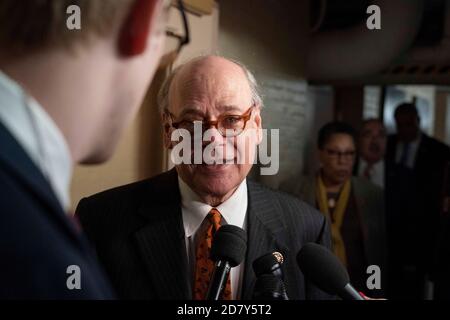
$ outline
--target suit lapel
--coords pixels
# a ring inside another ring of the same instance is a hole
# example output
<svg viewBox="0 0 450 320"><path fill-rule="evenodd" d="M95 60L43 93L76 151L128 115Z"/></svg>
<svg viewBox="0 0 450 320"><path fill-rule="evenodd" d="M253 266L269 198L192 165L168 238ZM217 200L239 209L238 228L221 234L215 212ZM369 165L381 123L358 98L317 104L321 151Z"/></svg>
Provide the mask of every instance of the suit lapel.
<svg viewBox="0 0 450 320"><path fill-rule="evenodd" d="M148 198L146 198L140 206L139 213L147 219L147 223L139 230L135 234L135 239L139 250L152 281L157 294L158 299L191 299L190 280L188 269L184 230L182 220L180 194L178 189L177 174L175 170L172 170L162 176L162 181L154 184L155 189L149 190Z"/></svg>
<svg viewBox="0 0 450 320"><path fill-rule="evenodd" d="M287 241L286 236L288 235L282 217L276 207L276 204L268 196L268 192L258 185L249 181L248 184L248 195L249 197L247 215L247 232L248 236L247 245L248 248L245 263L243 284L241 298L247 300L252 299L253 290L256 280L252 265L253 261L261 256L274 251L280 251L285 257L289 255L289 250L285 244ZM286 283L292 283L286 277L290 277L285 271L285 276Z"/></svg>
<svg viewBox="0 0 450 320"><path fill-rule="evenodd" d="M414 162L413 170L417 172L417 173L421 173L421 168L427 168L429 167L426 163L430 156L434 153L430 150L429 145L429 140L428 136L423 133L421 133L421 138L420 142L418 146L417 153Z"/></svg>

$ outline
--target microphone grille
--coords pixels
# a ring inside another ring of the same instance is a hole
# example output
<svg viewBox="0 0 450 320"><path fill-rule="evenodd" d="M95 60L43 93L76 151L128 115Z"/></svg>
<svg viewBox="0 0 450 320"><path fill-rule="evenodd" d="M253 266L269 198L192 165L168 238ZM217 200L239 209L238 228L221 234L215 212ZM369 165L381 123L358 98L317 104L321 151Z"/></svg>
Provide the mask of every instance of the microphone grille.
<svg viewBox="0 0 450 320"><path fill-rule="evenodd" d="M254 289L253 299L268 300L284 300L283 297L286 291L284 284L281 279L271 274L264 274L257 278Z"/></svg>
<svg viewBox="0 0 450 320"><path fill-rule="evenodd" d="M264 255L256 259L253 263L253 269L257 277L264 274L269 274L275 272L280 269L281 266L284 261L284 259L283 255L279 252L272 252Z"/></svg>
<svg viewBox="0 0 450 320"><path fill-rule="evenodd" d="M246 233L243 229L233 225L224 225L219 228L215 234L213 240L211 250L211 258L213 261L224 260L228 261L231 267L234 267L238 265L244 260L246 252L247 246L247 238Z"/></svg>

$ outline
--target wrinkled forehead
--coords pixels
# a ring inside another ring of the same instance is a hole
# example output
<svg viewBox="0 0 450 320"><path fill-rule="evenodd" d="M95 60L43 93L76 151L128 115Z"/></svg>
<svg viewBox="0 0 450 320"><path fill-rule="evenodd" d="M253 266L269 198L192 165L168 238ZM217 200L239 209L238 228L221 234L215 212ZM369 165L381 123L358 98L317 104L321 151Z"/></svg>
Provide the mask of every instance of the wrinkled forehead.
<svg viewBox="0 0 450 320"><path fill-rule="evenodd" d="M246 77L242 69L237 65L230 63L223 63L217 65L209 63L204 65L182 68L175 77L169 91L169 110L177 115L189 109L193 109L205 114L219 114L225 111L245 112L251 106L252 98L251 91Z"/></svg>

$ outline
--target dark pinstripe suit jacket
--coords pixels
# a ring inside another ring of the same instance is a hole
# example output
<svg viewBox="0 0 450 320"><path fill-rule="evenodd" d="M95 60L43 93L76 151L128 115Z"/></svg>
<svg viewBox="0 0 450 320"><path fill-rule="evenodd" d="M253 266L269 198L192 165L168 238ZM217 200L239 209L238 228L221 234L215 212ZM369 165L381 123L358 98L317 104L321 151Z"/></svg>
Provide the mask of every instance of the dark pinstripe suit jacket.
<svg viewBox="0 0 450 320"><path fill-rule="evenodd" d="M184 232L176 170L172 170L152 178L106 191L81 200L76 211L86 233L95 246L100 260L103 264L120 298L129 299L191 299L191 293ZM330 237L327 223L323 216L307 204L286 194L270 190L256 183L248 181L248 218L247 222L248 246L244 269L244 278L242 295L243 299L251 299L256 279L251 265L254 260L262 255L275 250L282 252L285 257L284 270L286 290L290 299L329 299L329 296L307 281L297 266L295 258L297 253L303 245L309 242L315 242L330 246Z"/></svg>

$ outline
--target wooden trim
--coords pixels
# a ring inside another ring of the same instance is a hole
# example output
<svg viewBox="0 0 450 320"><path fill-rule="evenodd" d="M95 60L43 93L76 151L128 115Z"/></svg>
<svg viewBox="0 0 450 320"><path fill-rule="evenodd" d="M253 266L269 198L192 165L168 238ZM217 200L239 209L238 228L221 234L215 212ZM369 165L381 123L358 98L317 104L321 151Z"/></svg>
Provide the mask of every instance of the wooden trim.
<svg viewBox="0 0 450 320"><path fill-rule="evenodd" d="M215 5L214 0L183 0L183 3L187 12L197 15L208 15L212 14L214 6ZM173 5L176 5L176 1L172 1Z"/></svg>

